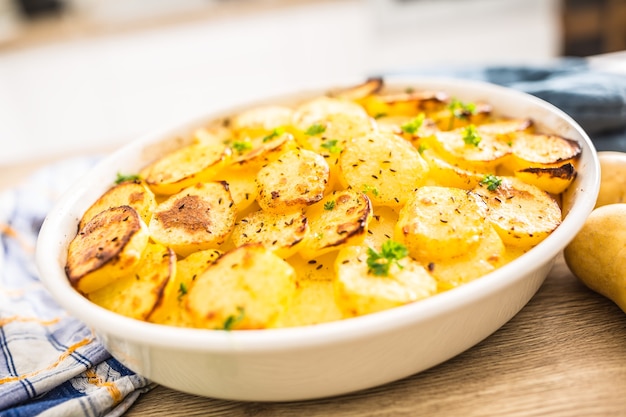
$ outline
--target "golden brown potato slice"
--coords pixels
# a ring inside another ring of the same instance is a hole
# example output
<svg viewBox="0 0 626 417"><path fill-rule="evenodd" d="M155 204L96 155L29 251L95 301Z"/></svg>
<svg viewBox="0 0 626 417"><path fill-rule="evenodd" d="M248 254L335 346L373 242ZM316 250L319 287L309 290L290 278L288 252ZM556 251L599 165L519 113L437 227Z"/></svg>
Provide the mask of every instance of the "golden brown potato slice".
<svg viewBox="0 0 626 417"><path fill-rule="evenodd" d="M512 152L514 159L513 170L522 170L530 167L551 166L560 166L567 162L574 162L580 155L582 150L578 142L555 135L520 133L515 135L512 144Z"/></svg>
<svg viewBox="0 0 626 417"><path fill-rule="evenodd" d="M341 114L348 118L365 122L369 121L369 116L363 107L358 104L348 100L328 97L320 97L301 104L296 108L293 117L293 124L296 129L304 133L316 125L323 124L332 115Z"/></svg>
<svg viewBox="0 0 626 417"><path fill-rule="evenodd" d="M349 187L366 192L374 205L401 206L406 202L413 190L423 184L428 172L428 166L419 153L409 142L398 136L390 133L379 132L354 138L340 155L339 162L341 174L340 181L345 187Z"/></svg>
<svg viewBox="0 0 626 417"><path fill-rule="evenodd" d="M229 127L231 123L230 118L226 118L222 119L218 119L206 125L195 130L192 137L194 143L205 145L218 145L223 144L232 139L233 135Z"/></svg>
<svg viewBox="0 0 626 417"><path fill-rule="evenodd" d="M109 208L127 205L135 209L147 225L156 207L156 199L152 192L144 183L139 180L124 181L112 187L99 198L84 214L79 224L79 229L82 229L88 221L101 212Z"/></svg>
<svg viewBox="0 0 626 417"><path fill-rule="evenodd" d="M477 102L464 102L453 97L447 104L445 108L436 113L430 115L437 125L440 130L447 131L453 130L465 127L469 125L480 125L489 122L491 117L492 109L491 105L487 103Z"/></svg>
<svg viewBox="0 0 626 417"><path fill-rule="evenodd" d="M234 204L227 184L223 182L207 182L194 185L179 192L158 205L149 226L150 232L153 240L172 248L179 255L186 256L195 251L216 248L225 241L234 226L236 213Z"/></svg>
<svg viewBox="0 0 626 417"><path fill-rule="evenodd" d="M65 269L71 284L79 291L85 294L95 291L134 271L138 265L147 246L149 237L149 230L135 209L129 206L120 206L105 210L94 217L83 227L69 244L66 265Z"/></svg>
<svg viewBox="0 0 626 417"><path fill-rule="evenodd" d="M353 190L344 190L331 193L319 202L311 206L306 212L309 223L310 232L301 245L299 253L306 259L311 259L328 252L340 249L343 246L362 243L366 235L368 225L372 217L372 206L368 197L363 193Z"/></svg>
<svg viewBox="0 0 626 417"><path fill-rule="evenodd" d="M494 172L497 166L505 161L506 157L511 154L512 148L509 139L502 135L487 133L479 131L475 125L471 124L465 127L448 132L441 132L430 137L424 138L424 142L427 147L432 149L449 163L471 171L482 172Z"/></svg>
<svg viewBox="0 0 626 417"><path fill-rule="evenodd" d="M256 182L259 190L257 201L262 209L275 213L285 213L299 210L322 199L329 179L329 168L327 163L321 155L302 149L297 149L283 154L279 159L266 165L258 171Z"/></svg>
<svg viewBox="0 0 626 417"><path fill-rule="evenodd" d="M277 159L285 152L295 149L297 145L292 134L284 131L282 128L277 128L274 132L254 137L245 137L232 140L226 143L232 148L233 157L230 165L234 168L249 169L258 169L262 166Z"/></svg>
<svg viewBox="0 0 626 417"><path fill-rule="evenodd" d="M211 181L215 176L225 165L231 154L230 148L223 144L206 145L201 143L194 143L164 156L144 169L141 174L152 191L157 194L166 195L174 194L199 182Z"/></svg>
<svg viewBox="0 0 626 417"><path fill-rule="evenodd" d="M424 148L421 153L422 156L429 166L428 177L425 184L431 185L435 185L458 188L469 190L473 189L484 177L486 173L462 168L446 161L435 151L429 148Z"/></svg>
<svg viewBox="0 0 626 417"><path fill-rule="evenodd" d="M276 129L284 128L291 125L294 110L288 107L276 105L264 105L245 110L233 117L232 116L230 127L234 135L239 138L252 137L265 137L271 134Z"/></svg>
<svg viewBox="0 0 626 417"><path fill-rule="evenodd" d="M236 222L231 238L235 246L241 246L248 243L261 243L267 248L273 251L282 258L286 258L292 255L297 251L298 247L308 232L308 225L306 216L300 211L284 214L275 214L267 211L259 210L248 215Z"/></svg>
<svg viewBox="0 0 626 417"><path fill-rule="evenodd" d="M149 317L149 321L160 324L187 327L193 327L193 322L185 306L187 295L197 276L202 273L222 255L221 251L213 249L209 249L192 253L187 257L176 262L176 273L168 282L163 292L163 296L159 301L152 312Z"/></svg>
<svg viewBox="0 0 626 417"><path fill-rule="evenodd" d="M494 134L506 134L518 132L530 132L534 125L533 120L526 118L505 118L496 121L492 121L476 126L479 132Z"/></svg>
<svg viewBox="0 0 626 417"><path fill-rule="evenodd" d="M414 117L423 112L428 115L445 109L448 99L447 94L437 91L414 91L410 89L406 91L398 93L385 93L375 94L364 98L358 101L372 117L377 118L388 116L401 116Z"/></svg>
<svg viewBox="0 0 626 417"><path fill-rule="evenodd" d="M147 248L140 264L134 273L127 275L100 289L87 294L87 298L96 304L109 310L125 316L141 320L147 320L150 315L162 298L164 289L170 279L176 275L176 256L172 250L162 245L149 243Z"/></svg>
<svg viewBox="0 0 626 417"><path fill-rule="evenodd" d="M459 256L474 249L483 237L486 228L487 208L478 195L463 189L435 186L425 186L418 189L404 207L400 210L399 219L395 229L395 239L406 245L412 257L426 264L432 262Z"/></svg>
<svg viewBox="0 0 626 417"><path fill-rule="evenodd" d="M258 194L258 188L256 182L257 169L242 169L234 167L231 165L216 175L215 181L221 181L226 182L238 213L242 213L256 201Z"/></svg>
<svg viewBox="0 0 626 417"><path fill-rule="evenodd" d="M574 167L571 163L567 163L560 166L554 167L530 167L515 172L514 176L520 179L526 183L534 185L545 191L556 195L565 191L575 178L577 174Z"/></svg>
<svg viewBox="0 0 626 417"><path fill-rule="evenodd" d="M192 316L196 327L212 329L234 330L239 329L261 329L270 327L291 302L296 286L295 282L296 274L291 265L260 244L250 244L235 249L225 254L196 277L195 282L189 291L187 298L187 308Z"/></svg>
<svg viewBox="0 0 626 417"><path fill-rule="evenodd" d="M427 266L428 271L437 279L438 291L444 291L458 286L483 276L503 265L508 261L506 257L506 249L498 234L493 227L489 225L486 230L477 247L473 250L456 257L436 262L430 262Z"/></svg>
<svg viewBox="0 0 626 417"><path fill-rule="evenodd" d="M561 211L556 201L546 192L533 185L527 184L519 179L512 177L497 177L481 182L474 192L479 195L489 208L488 220L493 225L505 244L525 248L529 248L538 244L557 228L561 221Z"/></svg>
<svg viewBox="0 0 626 417"><path fill-rule="evenodd" d="M422 265L406 256L391 265L386 275L376 275L368 267L368 248L363 246L349 246L340 250L335 263L337 276L335 282L335 291L338 304L346 316L357 316L384 310L416 301L435 294L437 290L437 284L435 280Z"/></svg>
<svg viewBox="0 0 626 417"><path fill-rule="evenodd" d="M363 244L366 246L378 249L382 246L383 243L391 239L393 239L395 226L398 220L398 214L393 208L382 206L374 207L373 215L369 223L366 237Z"/></svg>

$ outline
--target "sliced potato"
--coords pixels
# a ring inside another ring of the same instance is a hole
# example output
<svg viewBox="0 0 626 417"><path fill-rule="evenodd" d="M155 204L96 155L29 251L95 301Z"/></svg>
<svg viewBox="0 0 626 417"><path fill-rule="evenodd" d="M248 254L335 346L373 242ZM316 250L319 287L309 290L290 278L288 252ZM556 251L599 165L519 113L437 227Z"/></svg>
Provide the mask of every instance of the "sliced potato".
<svg viewBox="0 0 626 417"><path fill-rule="evenodd" d="M162 299L164 290L169 280L175 276L176 270L176 256L172 250L160 244L149 243L141 262L135 272L125 276L104 287L87 294L87 298L96 304L109 310L125 316L141 320L147 320L155 308Z"/></svg>
<svg viewBox="0 0 626 417"><path fill-rule="evenodd" d="M330 92L328 96L332 97L354 101L365 98L380 91L383 88L384 82L381 77L374 77L366 80L365 82L358 85L340 89Z"/></svg>
<svg viewBox="0 0 626 417"><path fill-rule="evenodd" d="M437 91L411 91L396 93L387 93L375 94L364 98L359 101L371 116L377 118L387 116L401 116L414 117L423 111L427 114L436 113L446 107L448 98L447 94Z"/></svg>
<svg viewBox="0 0 626 417"><path fill-rule="evenodd" d="M437 284L435 280L422 265L408 257L399 260L397 264L392 264L387 276L377 276L368 270L368 248L363 246L349 246L340 250L335 263L337 276L335 282L335 291L338 304L346 316L358 316L384 310L419 300L435 294L437 290Z"/></svg>
<svg viewBox="0 0 626 417"><path fill-rule="evenodd" d="M268 211L276 213L284 213L299 210L322 199L329 179L329 168L327 163L321 155L304 149L297 149L283 154L279 159L266 165L257 172L256 181L259 190L257 201L262 209Z"/></svg>
<svg viewBox="0 0 626 417"><path fill-rule="evenodd" d="M94 217L83 227L69 244L66 265L65 269L71 284L79 291L85 294L95 291L134 271L137 267L148 244L149 232L147 227L135 209L129 206L120 206L105 210Z"/></svg>
<svg viewBox="0 0 626 417"><path fill-rule="evenodd" d="M493 271L507 262L506 253L506 249L500 237L493 227L489 225L486 230L478 245L475 249L456 257L436 262L430 262L427 266L428 271L437 279L438 291L445 291L471 281L487 274Z"/></svg>
<svg viewBox="0 0 626 417"><path fill-rule="evenodd" d="M155 194L168 195L174 194L199 182L210 181L225 165L231 155L230 148L223 144L215 144L207 145L200 143L194 143L164 156L144 169L141 174L147 184Z"/></svg>
<svg viewBox="0 0 626 417"><path fill-rule="evenodd" d="M571 163L567 163L560 166L554 167L530 167L515 172L514 176L520 179L526 183L534 185L543 190L549 193L557 195L565 191L576 177L576 171L574 167Z"/></svg>
<svg viewBox="0 0 626 417"><path fill-rule="evenodd" d="M266 137L272 133L276 128L283 128L291 124L294 111L290 107L275 105L263 105L246 110L238 114L231 119L230 127L235 136L240 138L249 137Z"/></svg>
<svg viewBox="0 0 626 417"><path fill-rule="evenodd" d="M421 153L422 156L429 166L428 178L425 182L429 185L435 185L459 188L469 190L473 189L484 177L486 173L462 168L446 161L435 151L429 148L424 148Z"/></svg>
<svg viewBox="0 0 626 417"><path fill-rule="evenodd" d="M341 114L352 119L359 119L365 121L369 121L369 116L363 107L358 104L348 100L338 98L324 97L320 97L301 104L296 108L293 117L293 126L301 132L305 132L315 125L324 123L332 115Z"/></svg>
<svg viewBox="0 0 626 417"><path fill-rule="evenodd" d="M262 166L279 158L283 153L296 148L297 144L294 139L294 137L291 133L285 132L281 129L277 129L275 132L253 137L246 137L227 142L233 150L233 157L231 161L231 167L246 169L258 169Z"/></svg>
<svg viewBox="0 0 626 417"><path fill-rule="evenodd" d="M484 103L464 103L454 98L447 104L446 108L430 116L436 123L440 130L445 131L449 131L465 127L469 125L478 125L486 123L490 121L492 109L491 105Z"/></svg>
<svg viewBox="0 0 626 417"><path fill-rule="evenodd" d="M425 138L425 142L426 146L432 149L448 162L461 168L479 172L491 172L495 171L496 167L504 161L507 156L511 154L512 149L511 145L506 138L501 135L479 132L475 125L471 124L468 126L448 132L441 132L433 136Z"/></svg>
<svg viewBox="0 0 626 417"><path fill-rule="evenodd" d="M222 255L221 251L213 249L209 249L192 253L187 257L176 262L176 273L168 282L163 292L163 296L157 304L149 317L149 321L155 323L183 327L193 327L193 322L185 306L186 301L189 290L194 283L197 276L202 273Z"/></svg>
<svg viewBox="0 0 626 417"><path fill-rule="evenodd" d="M418 189L400 212L394 235L396 240L406 245L411 256L419 261L427 263L460 256L476 248L485 233L487 213L487 208L478 195L462 189L436 186L425 186Z"/></svg>
<svg viewBox="0 0 626 417"><path fill-rule="evenodd" d="M328 252L337 250L344 246L352 244L360 244L365 238L368 225L372 217L372 206L368 197L363 193L353 190L344 190L331 193L319 202L311 206L306 212L309 223L310 232L301 245L299 253L306 259L311 259Z"/></svg>
<svg viewBox="0 0 626 417"><path fill-rule="evenodd" d="M189 291L186 306L192 317L196 327L214 329L234 330L239 329L260 329L271 327L279 316L291 302L296 286L295 282L296 274L291 265L260 244L252 244L239 247L225 254L196 277L195 282Z"/></svg>
<svg viewBox="0 0 626 417"><path fill-rule="evenodd" d="M380 249L383 243L394 237L394 232L395 226L398 220L398 214L393 208L382 206L374 207L373 215L368 225L367 235L364 241L364 245L373 248Z"/></svg>
<svg viewBox="0 0 626 417"><path fill-rule="evenodd" d="M483 200L489 208L488 221L492 223L505 244L525 248L533 247L539 243L558 227L561 221L561 211L556 201L546 192L533 185L527 184L519 179L512 177L500 177L501 183L491 191L489 184L481 183L474 190Z"/></svg>
<svg viewBox="0 0 626 417"><path fill-rule="evenodd" d="M495 121L491 121L477 126L478 130L483 133L498 134L506 134L518 132L526 132L530 133L534 125L532 119L526 118L507 118Z"/></svg>
<svg viewBox="0 0 626 417"><path fill-rule="evenodd" d="M234 226L236 214L234 204L227 184L223 182L209 182L207 183L199 183L180 192L170 197L158 206L149 225L150 232L153 240L170 247L178 254L184 257L195 251L216 248L225 241Z"/></svg>
<svg viewBox="0 0 626 417"><path fill-rule="evenodd" d="M530 167L545 166L560 166L567 162L573 163L580 156L582 149L578 142L555 135L523 133L517 133L512 141L513 167L514 170L522 170Z"/></svg>
<svg viewBox="0 0 626 417"><path fill-rule="evenodd" d="M222 119L218 119L207 125L196 129L193 133L193 143L205 145L216 145L223 144L232 139L232 133L229 127L231 122L229 118Z"/></svg>
<svg viewBox="0 0 626 417"><path fill-rule="evenodd" d="M428 171L428 166L419 153L411 144L399 136L388 133L377 132L364 136L357 137L351 140L349 146L340 154L339 163L341 174L340 180L345 187L349 187L366 192L374 205L401 206L406 202L412 191L421 185L426 178Z"/></svg>
<svg viewBox="0 0 626 417"><path fill-rule="evenodd" d="M235 225L231 238L235 246L241 246L248 243L261 243L267 248L273 251L282 258L286 258L292 255L297 251L298 247L308 232L308 225L306 216L301 212L297 211L292 213L282 214L276 214L261 210L259 210L248 215L238 221Z"/></svg>
<svg viewBox="0 0 626 417"><path fill-rule="evenodd" d="M112 187L99 198L84 214L79 224L79 229L82 229L88 221L101 212L109 208L127 205L135 209L145 223L149 222L156 207L156 200L154 194L142 181L136 180L134 181L125 181Z"/></svg>

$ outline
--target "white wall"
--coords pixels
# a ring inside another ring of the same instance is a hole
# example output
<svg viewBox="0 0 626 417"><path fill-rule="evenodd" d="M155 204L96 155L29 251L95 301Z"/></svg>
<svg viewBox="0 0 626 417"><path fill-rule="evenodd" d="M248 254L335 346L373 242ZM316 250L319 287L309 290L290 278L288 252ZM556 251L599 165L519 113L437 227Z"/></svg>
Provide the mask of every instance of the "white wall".
<svg viewBox="0 0 626 417"><path fill-rule="evenodd" d="M14 164L30 158L54 157L119 146L137 135L205 111L261 96L290 90L306 84L316 84L375 73L425 66L538 61L554 57L558 52L559 37L557 0L426 0L407 2L392 0L342 1L313 3L239 17L82 39L18 50L0 51L0 164Z"/></svg>

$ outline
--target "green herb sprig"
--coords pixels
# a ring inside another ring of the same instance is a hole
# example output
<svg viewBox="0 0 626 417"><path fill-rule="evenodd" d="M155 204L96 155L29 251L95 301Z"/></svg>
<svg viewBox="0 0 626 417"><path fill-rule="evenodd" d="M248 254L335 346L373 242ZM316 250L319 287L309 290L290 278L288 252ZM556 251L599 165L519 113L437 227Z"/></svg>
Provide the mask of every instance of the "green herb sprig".
<svg viewBox="0 0 626 417"><path fill-rule="evenodd" d="M502 181L502 179L492 174L487 174L480 182L481 184L486 185L488 190L491 191L495 191L501 185Z"/></svg>
<svg viewBox="0 0 626 417"><path fill-rule="evenodd" d="M137 174L122 174L118 172L116 176L115 183L116 184L120 184L127 181L136 181L141 179L141 177Z"/></svg>
<svg viewBox="0 0 626 417"><path fill-rule="evenodd" d="M401 126L402 131L404 132L412 135L416 133L422 125L424 121L425 117L424 113L420 113L420 114L408 122L402 125Z"/></svg>
<svg viewBox="0 0 626 417"><path fill-rule="evenodd" d="M478 133L476 126L472 124L470 124L464 129L463 134L463 139L465 143L469 145L478 146L482 139L481 137Z"/></svg>
<svg viewBox="0 0 626 417"><path fill-rule="evenodd" d="M407 256L408 256L408 250L406 246L393 240L388 240L382 244L380 253L369 247L367 252L368 256L367 260L368 272L369 272L376 276L388 276L391 265L396 264L401 269L404 267L398 262Z"/></svg>

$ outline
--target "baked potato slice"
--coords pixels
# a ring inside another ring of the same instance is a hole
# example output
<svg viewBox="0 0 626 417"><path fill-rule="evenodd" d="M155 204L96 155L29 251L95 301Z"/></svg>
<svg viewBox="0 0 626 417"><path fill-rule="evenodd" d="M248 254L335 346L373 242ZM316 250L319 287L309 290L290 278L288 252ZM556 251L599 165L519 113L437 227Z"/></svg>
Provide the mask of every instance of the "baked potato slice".
<svg viewBox="0 0 626 417"><path fill-rule="evenodd" d="M503 163L513 150L510 140L504 135L492 134L479 131L476 125L470 124L465 127L447 132L441 132L429 137L424 138L424 144L433 150L449 163L471 171L484 172L494 172L497 166Z"/></svg>
<svg viewBox="0 0 626 417"><path fill-rule="evenodd" d="M274 252L282 258L286 258L292 255L297 251L298 247L308 232L308 225L306 216L299 211L283 214L276 214L262 210L260 210L247 215L236 222L231 237L231 239L235 246L240 246L250 243L260 243L267 248Z"/></svg>
<svg viewBox="0 0 626 417"><path fill-rule="evenodd" d="M241 214L247 210L256 201L258 194L258 188L256 182L257 169L241 169L231 165L222 170L215 178L215 182L224 182L228 184L229 191L234 202L237 213Z"/></svg>
<svg viewBox="0 0 626 417"><path fill-rule="evenodd" d="M340 174L340 183L346 187L366 192L374 205L381 205L398 207L404 204L413 191L425 181L428 171L428 166L419 153L409 142L398 136L391 133L376 132L363 136L353 138L340 155L339 160Z"/></svg>
<svg viewBox="0 0 626 417"><path fill-rule="evenodd" d="M435 294L437 290L436 280L430 275L422 265L407 256L391 264L386 275L377 275L371 271L368 265L368 252L369 248L362 246L350 246L341 249L337 255L336 266L335 292L338 305L346 316L358 316L375 312L417 301Z"/></svg>
<svg viewBox="0 0 626 417"><path fill-rule="evenodd" d="M267 164L258 171L256 178L258 190L257 202L262 209L274 213L285 213L300 210L322 199L329 180L329 169L328 164L322 156L314 152L303 149L297 149L285 153L278 159Z"/></svg>
<svg viewBox="0 0 626 417"><path fill-rule="evenodd" d="M150 233L153 240L172 248L179 255L184 257L195 251L218 248L226 239L234 226L236 211L227 182L208 182L197 184L171 196L163 202L158 205L149 225Z"/></svg>
<svg viewBox="0 0 626 417"><path fill-rule="evenodd" d="M476 102L463 102L453 97L446 104L445 108L433 114L430 114L429 117L434 120L441 131L449 131L465 127L469 125L479 125L487 123L491 121L492 107L489 103Z"/></svg>
<svg viewBox="0 0 626 417"><path fill-rule="evenodd" d="M78 227L82 229L88 221L101 212L110 208L126 205L135 209L146 224L148 224L157 205L155 196L149 188L140 180L131 180L125 181L115 185L108 190L93 204L87 210L82 217Z"/></svg>
<svg viewBox="0 0 626 417"><path fill-rule="evenodd" d="M372 217L372 207L370 199L364 194L358 191L347 189L349 190L336 191L328 195L321 201L313 205L306 210L310 231L302 243L299 251L300 255L306 259L312 259L322 254L337 250L344 246L362 243L367 233L368 225Z"/></svg>
<svg viewBox="0 0 626 417"><path fill-rule="evenodd" d="M399 219L395 228L394 239L407 246L411 256L424 264L445 259L457 257L472 250L477 247L485 232L488 208L478 195L472 192L456 188L436 186L424 186L415 191L405 206L400 210Z"/></svg>
<svg viewBox="0 0 626 417"><path fill-rule="evenodd" d="M231 167L245 169L258 169L262 166L277 159L284 153L297 147L293 134L287 132L282 128L278 128L269 133L254 137L242 137L226 142L232 149L233 158L230 163Z"/></svg>
<svg viewBox="0 0 626 417"><path fill-rule="evenodd" d="M396 93L381 93L368 96L358 101L372 117L377 118L388 116L396 116L415 117L420 113L435 114L447 107L448 95L439 91L419 91L407 90L407 91Z"/></svg>
<svg viewBox="0 0 626 417"><path fill-rule="evenodd" d="M428 185L435 185L458 188L469 190L473 189L484 177L486 173L474 171L469 169L465 169L448 162L432 149L426 147L420 153L429 166L428 176L425 182Z"/></svg>
<svg viewBox="0 0 626 417"><path fill-rule="evenodd" d="M140 320L147 320L153 311L163 298L163 293L168 281L176 275L176 256L172 250L160 244L149 243L140 264L134 272L119 279L106 286L87 294L87 298L96 304L109 310L125 316Z"/></svg>
<svg viewBox="0 0 626 417"><path fill-rule="evenodd" d="M363 243L366 246L374 248L380 248L384 242L393 239L395 226L398 220L398 212L390 207L380 206L374 208L372 217L368 225L367 234Z"/></svg>
<svg viewBox="0 0 626 417"><path fill-rule="evenodd" d="M135 209L126 205L104 210L95 216L82 227L68 246L67 260L65 269L70 282L78 291L84 294L90 293L112 283L116 280L133 272L139 264L148 244L149 236L148 228Z"/></svg>
<svg viewBox="0 0 626 417"><path fill-rule="evenodd" d="M184 259L177 260L176 265L176 272L167 283L161 299L157 304L149 317L149 321L155 323L183 327L193 327L193 322L185 306L188 292L194 283L197 276L202 273L222 255L221 251L214 249L209 249L192 253Z"/></svg>
<svg viewBox="0 0 626 417"><path fill-rule="evenodd" d="M582 149L578 142L556 135L523 133L515 134L512 144L513 165L512 169L516 171L532 167L538 167L561 166L568 162L574 163L576 159L580 156Z"/></svg>
<svg viewBox="0 0 626 417"><path fill-rule="evenodd" d="M523 248L530 248L538 244L557 228L561 221L561 211L557 202L546 192L531 184L527 184L515 177L500 177L496 179L492 177L482 182L473 191L479 195L489 208L488 219L498 233L505 244Z"/></svg>
<svg viewBox="0 0 626 417"><path fill-rule="evenodd" d="M490 224L486 229L476 248L468 252L456 257L440 261L428 263L426 268L437 281L438 292L445 291L486 275L507 262L506 253L506 249L498 234Z"/></svg>
<svg viewBox="0 0 626 417"><path fill-rule="evenodd" d="M186 307L190 313L196 327L202 328L230 330L245 329L260 329L272 327L275 321L291 302L296 286L296 273L291 265L260 244L248 244L235 249L225 254L197 276L187 295Z"/></svg>
<svg viewBox="0 0 626 417"><path fill-rule="evenodd" d="M250 137L266 137L271 134L277 129L284 128L291 125L294 110L290 107L275 105L264 105L245 110L231 118L230 128L235 137L241 138Z"/></svg>
<svg viewBox="0 0 626 417"><path fill-rule="evenodd" d="M301 104L295 109L292 124L299 132L305 132L315 126L323 123L332 115L341 114L348 118L355 120L360 120L364 122L368 122L370 117L363 107L353 101L337 98L322 96Z"/></svg>
<svg viewBox="0 0 626 417"><path fill-rule="evenodd" d="M529 167L515 172L514 176L526 183L534 185L543 190L554 195L558 195L566 190L576 177L576 170L571 163L566 163L562 165L554 167Z"/></svg>
<svg viewBox="0 0 626 417"><path fill-rule="evenodd" d="M378 92L383 88L384 84L383 78L379 77L373 77L360 84L353 86L332 91L328 94L330 97L354 101L360 100Z"/></svg>
<svg viewBox="0 0 626 417"><path fill-rule="evenodd" d="M231 149L224 144L213 144L193 143L166 155L148 166L141 172L141 176L153 192L162 195L172 195L199 182L211 181L219 171L224 167L231 156Z"/></svg>
<svg viewBox="0 0 626 417"><path fill-rule="evenodd" d="M493 134L507 134L519 132L526 132L530 133L534 126L532 119L526 118L506 118L494 121L490 121L486 123L477 126L478 132Z"/></svg>

